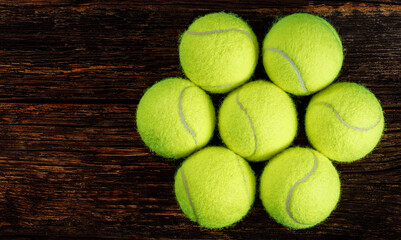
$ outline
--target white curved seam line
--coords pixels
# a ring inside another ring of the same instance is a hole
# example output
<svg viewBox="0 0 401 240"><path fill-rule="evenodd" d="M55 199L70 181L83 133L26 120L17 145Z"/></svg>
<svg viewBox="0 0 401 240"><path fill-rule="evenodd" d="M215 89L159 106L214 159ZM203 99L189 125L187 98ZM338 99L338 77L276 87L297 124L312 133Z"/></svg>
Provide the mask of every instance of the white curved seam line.
<svg viewBox="0 0 401 240"><path fill-rule="evenodd" d="M190 196L188 187L186 181L184 174L181 168L180 170L181 174L183 183L184 186L187 194L187 196L189 200L190 205L194 213L196 220L197 223L198 221L198 217L193 204L192 201L191 197Z"/></svg>
<svg viewBox="0 0 401 240"><path fill-rule="evenodd" d="M298 221L293 217L290 211L290 201L292 193L295 187L299 184L305 181L312 175L316 168L318 163L317 160L316 156L312 151L312 153L314 157L314 165L312 169L305 177L298 181L292 186L291 187L286 200L286 207L287 213L292 220L297 223L303 225L308 225L310 224L305 224Z"/></svg>
<svg viewBox="0 0 401 240"><path fill-rule="evenodd" d="M196 146L198 146L198 143L196 134L188 125L185 120L184 115L182 109L182 98L185 91L187 89L193 86L188 86L190 87L185 87L182 91L179 98L178 106L180 118L183 125L186 129L193 137L195 141Z"/></svg>
<svg viewBox="0 0 401 240"><path fill-rule="evenodd" d="M367 131L374 128L380 123L381 119L381 115L379 116L379 120L373 125L367 128L360 128L352 126L346 122L341 118L339 114L332 105L326 102L318 102L313 104L320 104L325 105L332 109L338 119L346 126L352 129L360 131Z"/></svg>
<svg viewBox="0 0 401 240"><path fill-rule="evenodd" d="M255 145L254 150L254 151L250 156L254 155L256 153L257 147L257 141L256 132L255 132L253 124L251 119L246 110L243 106L239 100L239 92L236 97L236 100L241 109L244 111L250 123L254 138Z"/></svg>
<svg viewBox="0 0 401 240"><path fill-rule="evenodd" d="M254 45L256 41L255 40L251 35L250 33L244 30L240 29L230 28L232 29L216 30L208 31L198 32L190 31L186 31L186 33L193 35L204 35L218 33L226 32L231 31L236 31L241 32L245 34L250 38Z"/></svg>
<svg viewBox="0 0 401 240"><path fill-rule="evenodd" d="M245 176L243 170L240 165L240 161L237 155L236 155L238 166L241 172L243 178L243 182L246 189L247 195L249 202L250 203L251 203L251 199L249 190L247 185L246 182Z"/></svg>
<svg viewBox="0 0 401 240"><path fill-rule="evenodd" d="M301 75L300 71L296 65L293 61L293 60L289 58L287 54L285 54L282 50L275 48L271 48L267 47L266 49L265 47L265 51L273 51L278 53L288 61L296 72L298 80L302 88L305 92L308 92L308 90L307 90Z"/></svg>

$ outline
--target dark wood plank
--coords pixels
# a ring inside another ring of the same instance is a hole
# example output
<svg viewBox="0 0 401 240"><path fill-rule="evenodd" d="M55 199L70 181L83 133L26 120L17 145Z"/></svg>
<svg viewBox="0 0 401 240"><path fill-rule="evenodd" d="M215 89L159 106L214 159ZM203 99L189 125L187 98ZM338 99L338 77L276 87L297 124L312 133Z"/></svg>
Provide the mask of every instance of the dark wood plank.
<svg viewBox="0 0 401 240"><path fill-rule="evenodd" d="M323 1L311 2L299 0L284 0L262 1L251 1L209 0L194 2L189 2L186 0L171 0L167 2L162 0L154 0L150 1L138 0L124 0L118 1L96 0L28 0L12 1L14 0L1 0L0 4L8 6L43 6L47 7L62 6L82 6L87 7L92 5L111 6L137 6L143 8L152 8L156 7L167 8L176 8L194 9L205 8L213 10L214 9L220 9L223 7L228 10L233 9L247 8L252 9L267 6L271 9L275 7L300 7L307 6L310 8L314 6L319 6L323 5L329 7L336 7L344 5L348 8L356 7L361 8L373 8L377 9L379 6L383 9L393 5L400 5L401 3L399 0L367 0L345 1Z"/></svg>
<svg viewBox="0 0 401 240"><path fill-rule="evenodd" d="M1 114L0 131L1 135L0 180L0 234L43 234L44 229L52 235L57 234L76 236L83 235L102 235L107 233L122 236L126 233L134 234L132 224L143 217L141 212L152 203L156 204L159 199L152 192L159 187L166 188L170 187L165 182L160 185L162 179L167 180L168 176L159 176L160 169L173 170L174 166L148 153L135 132L134 116L135 108L127 105L92 105L64 104L60 105L36 104L1 104L0 109Z"/></svg>
<svg viewBox="0 0 401 240"><path fill-rule="evenodd" d="M347 54L341 76L342 81L362 81L370 87L379 87L378 91L392 92L395 84L399 89L399 80L393 76L400 76L401 34L401 6L394 3L388 4L384 7L379 4L357 3L316 4L307 5L299 3L293 5L288 3L286 7L264 3L254 4L251 9L243 9L235 4L206 6L199 3L198 8L173 2L168 4L156 3L147 5L134 1L126 6L115 3L68 5L61 7L34 7L30 6L12 7L0 4L0 72L1 79L0 101L27 102L88 102L137 103L145 89L155 82L167 77L178 76L185 77L180 69L177 49L179 36L196 17L214 11L228 9L234 11L249 22L261 42L276 18L293 12L304 11L324 15L337 27L342 38ZM255 73L255 78L268 78L261 65ZM385 81L390 84L378 84Z"/></svg>
<svg viewBox="0 0 401 240"><path fill-rule="evenodd" d="M135 106L118 104L10 104L2 103L0 107L0 151L0 236L18 234L37 236L103 236L149 238L167 237L190 238L194 236L202 238L238 238L289 237L340 236L363 237L393 237L401 232L399 211L401 207L400 202L401 163L399 149L401 142L399 137L401 110L385 109L388 125L387 132L377 150L363 160L350 164L335 164L341 173L342 187L342 197L338 207L326 222L312 229L299 231L289 231L270 219L258 199L250 214L233 228L222 230L205 230L190 222L181 212L175 200L173 190L173 177L180 161L170 162L149 152L144 146L135 130ZM264 163L251 164L258 176L264 167ZM293 145L306 145L306 140L301 135ZM211 144L220 145L219 138L215 136Z"/></svg>

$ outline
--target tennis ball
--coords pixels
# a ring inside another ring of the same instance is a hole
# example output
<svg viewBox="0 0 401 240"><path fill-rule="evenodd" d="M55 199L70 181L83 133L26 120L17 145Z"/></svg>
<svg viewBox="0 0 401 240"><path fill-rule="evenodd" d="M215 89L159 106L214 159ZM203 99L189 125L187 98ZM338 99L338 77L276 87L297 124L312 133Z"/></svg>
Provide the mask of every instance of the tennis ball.
<svg viewBox="0 0 401 240"><path fill-rule="evenodd" d="M327 158L318 152L309 148L294 147L284 151L269 161L262 174L260 186L260 197L267 212L279 223L287 227L294 229L301 229L311 227L325 220L330 214L336 206L339 200L340 192L340 181L339 176L335 168Z"/></svg>
<svg viewBox="0 0 401 240"><path fill-rule="evenodd" d="M252 75L256 66L258 58L258 43L255 35L247 23L237 16L229 13L220 12L205 15L195 20L181 36L179 47L179 56L182 68L187 77L196 84L208 91L214 93L225 93L246 82Z"/></svg>
<svg viewBox="0 0 401 240"><path fill-rule="evenodd" d="M345 82L334 84L314 96L308 105L305 117L305 125L306 133L310 143L319 151L331 159L341 162L351 162L362 158L373 150L380 140L384 130L385 122L381 106L375 95L363 86L355 83Z"/></svg>
<svg viewBox="0 0 401 240"><path fill-rule="evenodd" d="M180 207L186 216L191 220L206 228L223 228L231 225L242 219L250 209L253 203L255 196L255 176L249 164L243 159L228 149L221 147L207 147L194 154L184 161L175 176L175 195Z"/></svg>
<svg viewBox="0 0 401 240"><path fill-rule="evenodd" d="M201 148L207 144L213 134L215 123L215 111L209 96L201 89L188 80L177 78L168 78L157 83L147 90L141 99L137 108L136 120L138 132L147 146L153 151L164 157L177 159L188 155L197 149Z"/></svg>
<svg viewBox="0 0 401 240"><path fill-rule="evenodd" d="M260 80L258 81L250 82L230 93L223 102L220 108L219 113L218 124L220 135L224 143L233 151L251 161L262 161L271 157L289 146L292 142L296 135L297 129L297 114L295 106L291 98L282 90L272 83Z"/></svg>
<svg viewBox="0 0 401 240"><path fill-rule="evenodd" d="M264 39L263 46L263 63L266 71L270 79L276 84L284 90L295 95L309 95L326 87L337 77L341 68L343 60L343 49L341 41L335 29L324 19L313 15L302 13L297 13L285 17L275 23Z"/></svg>

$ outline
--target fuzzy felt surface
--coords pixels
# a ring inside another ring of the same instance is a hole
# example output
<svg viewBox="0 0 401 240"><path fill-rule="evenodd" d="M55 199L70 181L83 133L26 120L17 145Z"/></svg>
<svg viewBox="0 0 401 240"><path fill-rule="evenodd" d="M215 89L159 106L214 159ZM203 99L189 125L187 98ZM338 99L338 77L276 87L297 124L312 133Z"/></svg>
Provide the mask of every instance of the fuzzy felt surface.
<svg viewBox="0 0 401 240"><path fill-rule="evenodd" d="M141 99L137 108L136 118L137 128L142 139L151 150L164 157L177 159L188 155L197 149L201 148L207 144L213 134L215 123L215 111L210 97L201 89L188 80L177 78L168 78L157 83L147 90ZM186 127L181 119L180 112L180 106L182 112L182 116L185 121ZM192 135L189 129L194 132ZM181 95L181 105L179 103ZM196 142L194 135L196 136Z"/></svg>
<svg viewBox="0 0 401 240"><path fill-rule="evenodd" d="M297 13L285 17L276 22L266 36L263 43L263 63L266 71L270 79L276 84L284 90L295 95L309 95L326 87L337 77L341 68L343 60L343 49L341 41L335 29L324 19L310 14L302 13ZM280 49L284 53L292 60L299 70L301 76L306 88L306 92L302 87L296 72L290 62L277 52L266 50L268 48Z"/></svg>
<svg viewBox="0 0 401 240"><path fill-rule="evenodd" d="M248 83L232 92L226 97L221 106L219 112L218 124L220 135L224 143L233 151L251 161L262 161L269 158L288 147L292 142L296 135L297 131L297 114L295 106L291 98L281 89L272 83L261 80Z"/></svg>
<svg viewBox="0 0 401 240"><path fill-rule="evenodd" d="M305 124L306 132L309 142L319 151L331 159L342 162L351 162L362 158L373 150L380 140L384 130L385 122L381 105L373 93L363 86L356 83L344 82L334 84L323 91L315 95L311 100L308 106L305 117ZM319 104L323 102L330 104L336 111L339 116L344 122L342 122L331 108L326 104ZM353 129L359 128L364 130Z"/></svg>
<svg viewBox="0 0 401 240"><path fill-rule="evenodd" d="M336 206L339 200L340 194L340 181L338 173L332 163L324 156L315 150L308 148L295 147L287 149L269 161L261 176L260 189L260 197L265 208L271 217L284 226L295 229L309 228L325 220ZM307 179L295 186L290 197L288 211L286 203L291 187L313 170L315 160L315 156L317 161L316 167ZM294 219L290 218L289 211Z"/></svg>
<svg viewBox="0 0 401 240"><path fill-rule="evenodd" d="M255 198L255 176L249 164L242 158L226 148L220 147L207 147L194 154L184 161L182 165L178 170L175 176L175 194L180 207L186 216L193 221L198 221L198 224L206 228L221 228L229 226L241 220L250 210ZM188 193L187 192L183 182L181 171L185 177ZM193 207L191 206L188 194L189 194Z"/></svg>
<svg viewBox="0 0 401 240"><path fill-rule="evenodd" d="M247 23L234 14L221 12L208 14L197 19L190 25L187 31L194 32L206 32L210 31L235 29L247 32L249 36L243 32L239 31L231 31L212 33L201 35L195 35L184 32L181 37L179 47L179 55L182 68L187 77L196 84L208 91L215 93L225 93L247 81L252 75L256 66L258 58L258 43L255 35Z"/></svg>

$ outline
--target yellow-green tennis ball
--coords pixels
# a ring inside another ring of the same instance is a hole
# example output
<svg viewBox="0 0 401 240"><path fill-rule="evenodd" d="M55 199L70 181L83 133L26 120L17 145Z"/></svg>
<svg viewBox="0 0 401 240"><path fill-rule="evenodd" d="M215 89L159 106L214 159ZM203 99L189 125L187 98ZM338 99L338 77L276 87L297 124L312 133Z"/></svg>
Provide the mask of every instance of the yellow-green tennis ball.
<svg viewBox="0 0 401 240"><path fill-rule="evenodd" d="M255 35L247 23L237 16L229 13L220 12L205 15L195 20L181 36L179 47L179 55L182 68L187 77L196 84L206 90L213 93L225 93L246 82L252 75L256 66L258 58L258 43Z"/></svg>
<svg viewBox="0 0 401 240"><path fill-rule="evenodd" d="M212 136L215 125L215 111L210 98L205 92L190 81L178 78L168 78L157 83L147 90L141 99L137 108L136 122L138 131L144 142L151 150L164 157L177 159L188 155L194 151L205 146Z"/></svg>
<svg viewBox="0 0 401 240"><path fill-rule="evenodd" d="M341 41L335 29L324 19L310 14L302 13L297 13L285 17L275 23L264 39L263 46L263 61L265 69L270 79L276 84L284 90L295 95L309 95L326 87L337 77L341 68L343 60L343 49Z"/></svg>
<svg viewBox="0 0 401 240"><path fill-rule="evenodd" d="M279 223L287 227L294 229L298 229L309 228L325 220L335 208L339 200L340 194L340 180L337 172L331 161L321 154L313 149L296 147L288 149L284 151L269 161L262 174L260 186L260 197L267 212Z"/></svg>
<svg viewBox="0 0 401 240"><path fill-rule="evenodd" d="M220 135L224 143L233 151L251 161L262 161L269 158L288 147L295 138L297 130L297 114L295 106L291 98L282 90L272 83L261 80L247 83L247 84L229 94L223 102L220 108L219 113L218 123Z"/></svg>
<svg viewBox="0 0 401 240"><path fill-rule="evenodd" d="M305 117L305 123L306 133L310 143L319 151L331 159L342 162L351 162L362 158L373 150L380 140L384 130L385 122L381 105L373 93L363 86L355 83L345 82L333 84L323 91L315 95L311 100L308 106Z"/></svg>
<svg viewBox="0 0 401 240"><path fill-rule="evenodd" d="M207 147L194 154L184 161L182 165L177 171L175 178L175 195L180 207L186 216L191 220L206 228L223 228L231 225L242 219L248 212L251 208L255 197L255 176L250 166L245 160L226 148L220 147Z"/></svg>

